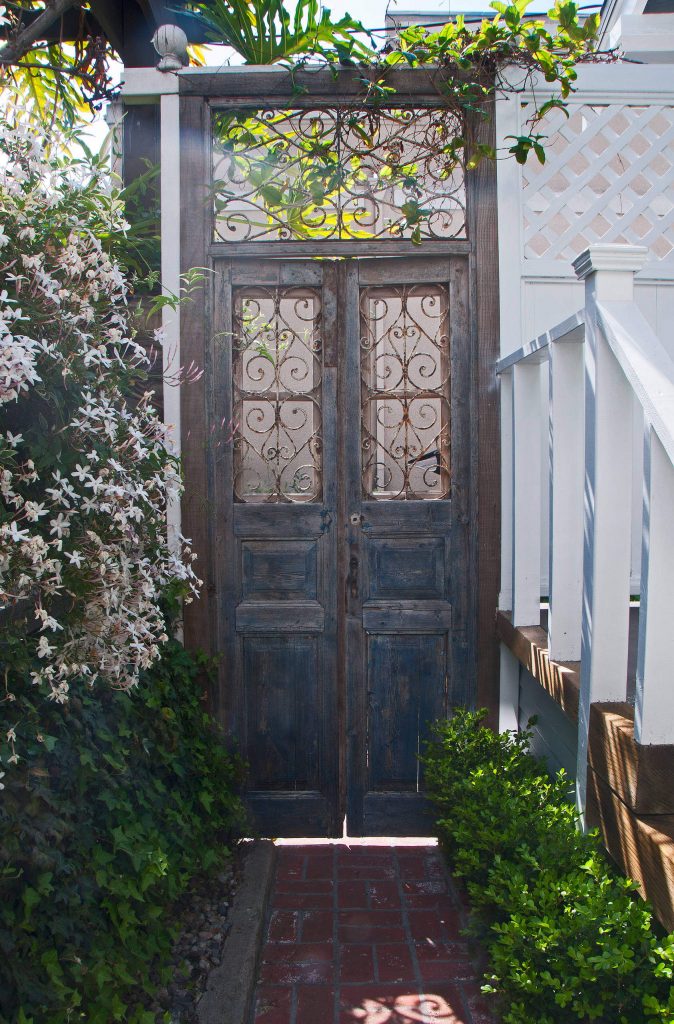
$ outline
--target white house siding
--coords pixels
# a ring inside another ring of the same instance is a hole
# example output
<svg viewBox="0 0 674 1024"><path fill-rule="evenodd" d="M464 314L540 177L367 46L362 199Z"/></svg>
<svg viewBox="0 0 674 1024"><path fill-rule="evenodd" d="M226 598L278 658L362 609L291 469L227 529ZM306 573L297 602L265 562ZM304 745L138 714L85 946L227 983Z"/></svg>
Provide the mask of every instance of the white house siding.
<svg viewBox="0 0 674 1024"><path fill-rule="evenodd" d="M556 702L530 674L525 668L521 667L520 672L518 725L521 730L529 728L531 732L531 749L535 756L545 759L552 774L563 768L570 779L575 779L577 755L577 730L575 725L565 714ZM529 724L532 718L537 719L533 724Z"/></svg>

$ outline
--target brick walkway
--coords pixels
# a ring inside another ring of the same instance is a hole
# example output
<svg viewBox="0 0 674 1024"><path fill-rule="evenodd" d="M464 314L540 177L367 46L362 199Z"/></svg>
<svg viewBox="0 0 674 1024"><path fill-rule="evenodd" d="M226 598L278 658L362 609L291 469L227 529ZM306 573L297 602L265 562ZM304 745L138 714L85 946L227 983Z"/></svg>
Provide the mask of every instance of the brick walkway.
<svg viewBox="0 0 674 1024"><path fill-rule="evenodd" d="M460 931L465 923L461 905L444 868L440 852L433 846L366 845L347 843L279 847L276 873L260 967L253 1016L254 1024L429 1024L496 1024L480 991L479 977L482 973Z"/></svg>

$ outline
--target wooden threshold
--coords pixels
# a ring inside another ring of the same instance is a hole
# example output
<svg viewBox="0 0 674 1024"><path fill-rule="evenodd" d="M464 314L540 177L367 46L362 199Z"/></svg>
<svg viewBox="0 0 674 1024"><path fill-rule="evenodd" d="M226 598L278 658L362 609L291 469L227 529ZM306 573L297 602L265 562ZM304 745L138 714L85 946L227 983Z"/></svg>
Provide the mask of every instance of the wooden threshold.
<svg viewBox="0 0 674 1024"><path fill-rule="evenodd" d="M624 872L638 882L641 894L652 903L656 917L667 930L674 930L674 746L642 746L634 741L634 708L626 703L596 704L591 706L588 757L587 814L589 826L599 828L606 849ZM499 638L573 722L577 722L580 681L580 662L557 663L548 658L547 631L541 626L513 627L510 612L497 611L496 631Z"/></svg>

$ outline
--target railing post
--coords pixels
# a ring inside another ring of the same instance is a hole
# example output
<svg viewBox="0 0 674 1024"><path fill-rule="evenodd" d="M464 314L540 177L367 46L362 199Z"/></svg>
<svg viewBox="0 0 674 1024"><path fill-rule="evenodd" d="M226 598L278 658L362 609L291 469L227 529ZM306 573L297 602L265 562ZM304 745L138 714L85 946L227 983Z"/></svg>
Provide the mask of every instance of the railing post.
<svg viewBox="0 0 674 1024"><path fill-rule="evenodd" d="M501 582L499 600L499 609L512 609L512 554L513 532L513 391L512 369L500 374L501 424L501 562Z"/></svg>
<svg viewBox="0 0 674 1024"><path fill-rule="evenodd" d="M540 625L541 531L540 383L540 362L521 362L514 365L512 391L513 399L513 446L512 557L512 621L515 626Z"/></svg>
<svg viewBox="0 0 674 1024"><path fill-rule="evenodd" d="M599 245L587 249L573 262L578 278L585 280L586 308L585 374L585 474L581 674L578 729L577 798L582 820L585 814L590 707L593 702L625 700L626 692L629 624L630 545L632 464L632 394L628 382L598 324L596 302L604 300L632 302L635 272L643 266L648 251L643 246Z"/></svg>
<svg viewBox="0 0 674 1024"><path fill-rule="evenodd" d="M672 623L672 604L674 596L674 467L660 440L650 424L646 423L644 441L644 495L641 587L635 719L634 735L637 742L643 744L674 744L674 684L672 677L674 662L674 629Z"/></svg>
<svg viewBox="0 0 674 1024"><path fill-rule="evenodd" d="M584 415L584 355L581 337L576 332L571 340L552 341L550 345L550 496L549 563L550 606L548 632L549 658L559 661L579 661L581 656L581 637L583 561Z"/></svg>

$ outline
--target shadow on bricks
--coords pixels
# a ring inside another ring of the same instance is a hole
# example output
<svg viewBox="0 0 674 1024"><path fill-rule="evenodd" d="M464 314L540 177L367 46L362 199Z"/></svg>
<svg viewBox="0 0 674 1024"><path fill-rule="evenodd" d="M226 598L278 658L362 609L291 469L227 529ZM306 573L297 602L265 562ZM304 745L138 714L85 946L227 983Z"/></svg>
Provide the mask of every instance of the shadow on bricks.
<svg viewBox="0 0 674 1024"><path fill-rule="evenodd" d="M435 845L368 845L366 840L279 847L276 871L262 951L251 1024L497 1024L497 1019L479 988L484 967L461 934L466 922L462 904L446 871L440 852Z"/></svg>

